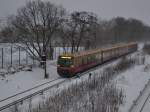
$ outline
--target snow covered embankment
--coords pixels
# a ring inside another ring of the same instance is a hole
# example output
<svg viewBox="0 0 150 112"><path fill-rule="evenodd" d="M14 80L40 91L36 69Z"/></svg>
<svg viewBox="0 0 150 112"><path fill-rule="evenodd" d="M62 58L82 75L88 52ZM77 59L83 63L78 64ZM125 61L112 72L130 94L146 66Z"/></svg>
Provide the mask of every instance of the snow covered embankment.
<svg viewBox="0 0 150 112"><path fill-rule="evenodd" d="M147 68L147 67L150 63L150 56L146 55L142 55L144 54L141 52L139 52L136 56L139 58L141 58L140 62L132 69L129 70L125 72L120 74L116 79L115 82L116 80L117 86L118 88L122 88L124 92L125 96L125 100L124 104L120 106L119 112L128 112L130 109L132 105L134 105L141 92L145 86L148 82L150 78L149 72L150 74L150 68Z"/></svg>

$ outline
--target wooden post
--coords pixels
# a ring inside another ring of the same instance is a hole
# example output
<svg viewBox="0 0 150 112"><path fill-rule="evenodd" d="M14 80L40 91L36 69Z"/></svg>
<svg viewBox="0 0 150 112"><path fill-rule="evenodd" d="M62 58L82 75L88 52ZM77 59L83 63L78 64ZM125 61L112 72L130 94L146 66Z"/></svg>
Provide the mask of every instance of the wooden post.
<svg viewBox="0 0 150 112"><path fill-rule="evenodd" d="M2 69L3 67L3 47L2 49Z"/></svg>
<svg viewBox="0 0 150 112"><path fill-rule="evenodd" d="M26 50L26 65L28 65L28 54Z"/></svg>
<svg viewBox="0 0 150 112"><path fill-rule="evenodd" d="M11 47L11 68L12 66L12 45Z"/></svg>
<svg viewBox="0 0 150 112"><path fill-rule="evenodd" d="M35 55L33 55L33 65L35 65L34 56ZM33 48L33 54L34 54L34 50Z"/></svg>
<svg viewBox="0 0 150 112"><path fill-rule="evenodd" d="M19 48L19 67L20 65L20 46Z"/></svg>

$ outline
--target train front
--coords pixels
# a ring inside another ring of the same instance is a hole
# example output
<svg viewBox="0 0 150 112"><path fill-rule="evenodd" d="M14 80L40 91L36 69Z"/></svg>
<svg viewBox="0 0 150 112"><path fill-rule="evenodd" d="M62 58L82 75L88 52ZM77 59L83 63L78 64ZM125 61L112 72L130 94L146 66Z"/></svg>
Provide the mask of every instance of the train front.
<svg viewBox="0 0 150 112"><path fill-rule="evenodd" d="M69 55L61 55L58 57L57 64L57 71L60 76L65 77L72 77L74 75L74 71L75 69L73 63L73 56Z"/></svg>

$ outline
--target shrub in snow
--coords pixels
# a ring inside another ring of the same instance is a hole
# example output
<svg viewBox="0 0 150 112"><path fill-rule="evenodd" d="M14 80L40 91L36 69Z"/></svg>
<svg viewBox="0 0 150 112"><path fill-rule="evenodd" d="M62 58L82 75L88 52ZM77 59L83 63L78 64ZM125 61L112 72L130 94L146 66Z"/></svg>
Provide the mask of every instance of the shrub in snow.
<svg viewBox="0 0 150 112"><path fill-rule="evenodd" d="M8 73L13 74L17 71L16 70L14 67L9 67L8 69Z"/></svg>
<svg viewBox="0 0 150 112"><path fill-rule="evenodd" d="M25 66L23 69L23 71L32 71L32 66L30 64L29 66Z"/></svg>
<svg viewBox="0 0 150 112"><path fill-rule="evenodd" d="M5 75L9 72L5 69L0 69L0 76L5 77Z"/></svg>
<svg viewBox="0 0 150 112"><path fill-rule="evenodd" d="M116 72L117 71L121 72L126 70L132 66L136 64L135 63L138 61L134 58L130 59L126 58L128 57L123 57L117 64L114 68Z"/></svg>
<svg viewBox="0 0 150 112"><path fill-rule="evenodd" d="M144 52L148 54L150 54L150 44L144 44L143 49Z"/></svg>
<svg viewBox="0 0 150 112"><path fill-rule="evenodd" d="M146 64L148 65L145 65L144 70L144 72L148 72L150 69L150 64Z"/></svg>

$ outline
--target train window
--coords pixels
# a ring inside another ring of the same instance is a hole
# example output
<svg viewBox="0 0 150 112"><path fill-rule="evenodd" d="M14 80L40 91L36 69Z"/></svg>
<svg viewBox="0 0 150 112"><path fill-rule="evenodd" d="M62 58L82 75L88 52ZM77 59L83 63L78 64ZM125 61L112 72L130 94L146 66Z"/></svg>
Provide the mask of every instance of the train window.
<svg viewBox="0 0 150 112"><path fill-rule="evenodd" d="M101 51L98 56L100 57L97 59L101 59L102 56Z"/></svg>
<svg viewBox="0 0 150 112"><path fill-rule="evenodd" d="M87 64L87 56L85 56L85 64Z"/></svg>
<svg viewBox="0 0 150 112"><path fill-rule="evenodd" d="M89 64L90 60L90 56L87 57L87 61Z"/></svg>
<svg viewBox="0 0 150 112"><path fill-rule="evenodd" d="M87 55L87 64L89 61L89 57Z"/></svg>
<svg viewBox="0 0 150 112"><path fill-rule="evenodd" d="M87 62L87 56L84 56L84 64L88 63Z"/></svg>
<svg viewBox="0 0 150 112"><path fill-rule="evenodd" d="M76 66L80 65L79 64L78 61L78 57L76 58L75 59Z"/></svg>
<svg viewBox="0 0 150 112"><path fill-rule="evenodd" d="M83 58L79 57L79 65L82 65L82 59Z"/></svg>
<svg viewBox="0 0 150 112"><path fill-rule="evenodd" d="M65 67L71 67L69 66L73 65L73 61L72 57L68 58L70 57L66 58L68 57L59 57L58 61L58 65Z"/></svg>
<svg viewBox="0 0 150 112"><path fill-rule="evenodd" d="M100 59L99 58L98 52L96 55L96 60Z"/></svg>
<svg viewBox="0 0 150 112"><path fill-rule="evenodd" d="M92 61L92 55L88 58L90 58L90 61Z"/></svg>
<svg viewBox="0 0 150 112"><path fill-rule="evenodd" d="M93 61L94 60L94 56L92 54L90 57L90 61Z"/></svg>
<svg viewBox="0 0 150 112"><path fill-rule="evenodd" d="M82 57L82 64L84 64L84 57Z"/></svg>
<svg viewBox="0 0 150 112"><path fill-rule="evenodd" d="M78 57L78 67L80 64L80 57Z"/></svg>
<svg viewBox="0 0 150 112"><path fill-rule="evenodd" d="M86 56L86 65L88 62L88 56Z"/></svg>
<svg viewBox="0 0 150 112"><path fill-rule="evenodd" d="M73 60L74 66L77 66L77 58L74 58Z"/></svg>

